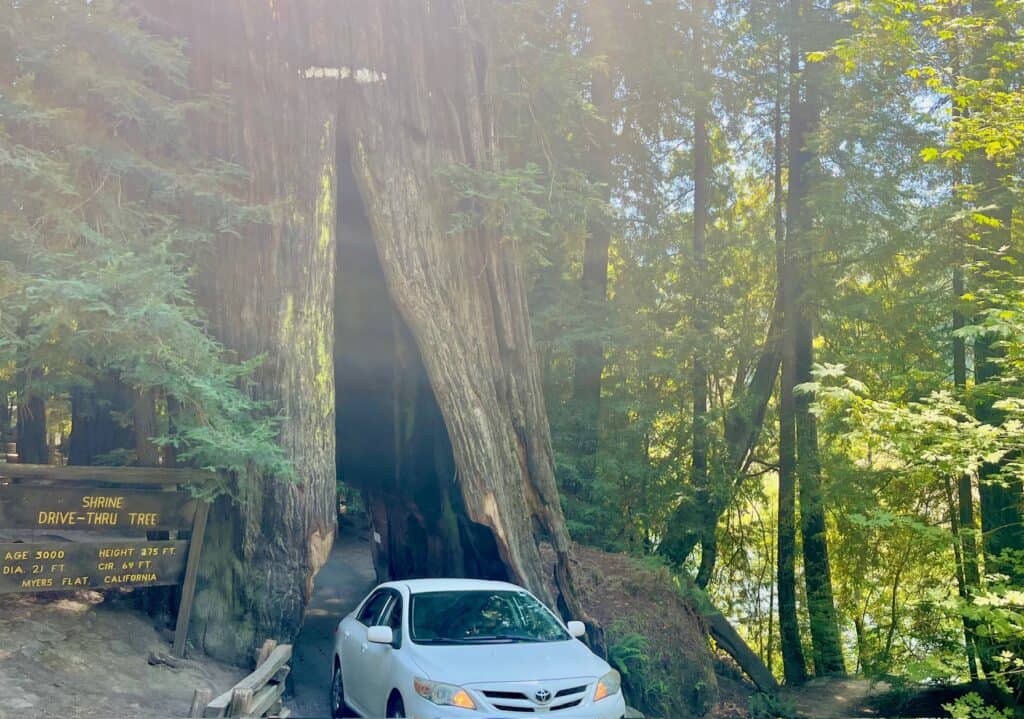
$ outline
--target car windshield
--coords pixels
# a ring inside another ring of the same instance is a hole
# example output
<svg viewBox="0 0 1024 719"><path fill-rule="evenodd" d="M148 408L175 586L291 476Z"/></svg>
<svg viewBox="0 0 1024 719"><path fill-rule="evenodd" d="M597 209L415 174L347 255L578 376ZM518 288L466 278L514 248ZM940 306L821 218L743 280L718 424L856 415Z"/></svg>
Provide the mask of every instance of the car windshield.
<svg viewBox="0 0 1024 719"><path fill-rule="evenodd" d="M543 642L562 641L570 638L564 628L540 602L526 592L476 590L472 591L443 591L412 594L410 608L410 636L413 641L422 644L449 644Z"/></svg>

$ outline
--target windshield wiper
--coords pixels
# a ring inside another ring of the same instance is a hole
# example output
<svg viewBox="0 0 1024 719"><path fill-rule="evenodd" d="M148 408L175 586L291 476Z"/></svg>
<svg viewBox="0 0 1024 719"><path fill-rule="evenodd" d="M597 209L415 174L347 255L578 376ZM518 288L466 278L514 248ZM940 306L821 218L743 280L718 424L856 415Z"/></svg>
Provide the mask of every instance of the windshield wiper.
<svg viewBox="0 0 1024 719"><path fill-rule="evenodd" d="M523 642L530 643L544 641L536 638L519 635L499 634L495 635L481 635L466 639L469 641L494 642Z"/></svg>
<svg viewBox="0 0 1024 719"><path fill-rule="evenodd" d="M426 644L443 644L466 645L481 643L498 643L502 642L515 643L533 643L543 641L539 639L517 635L502 635L482 635L466 637L437 637L418 639L414 640L419 643Z"/></svg>

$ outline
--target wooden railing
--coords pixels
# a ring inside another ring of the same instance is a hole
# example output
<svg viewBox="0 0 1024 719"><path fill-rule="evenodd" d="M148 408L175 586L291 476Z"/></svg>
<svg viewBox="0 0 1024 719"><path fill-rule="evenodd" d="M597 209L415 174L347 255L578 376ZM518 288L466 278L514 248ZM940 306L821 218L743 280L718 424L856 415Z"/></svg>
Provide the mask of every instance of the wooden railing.
<svg viewBox="0 0 1024 719"><path fill-rule="evenodd" d="M285 689L285 680L290 670L288 664L292 655L292 644L278 645L272 640L267 640L259 652L256 669L223 694L213 698L211 689L197 689L194 694L189 717L202 718L274 717L285 719L290 715L290 711L283 707L281 698Z"/></svg>

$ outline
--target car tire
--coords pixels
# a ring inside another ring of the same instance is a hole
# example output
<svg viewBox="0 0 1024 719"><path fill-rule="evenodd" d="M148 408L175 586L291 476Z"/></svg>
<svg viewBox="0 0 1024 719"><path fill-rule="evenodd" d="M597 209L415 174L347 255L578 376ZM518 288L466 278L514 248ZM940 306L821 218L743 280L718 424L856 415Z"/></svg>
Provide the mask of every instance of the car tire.
<svg viewBox="0 0 1024 719"><path fill-rule="evenodd" d="M331 712L331 716L337 719L353 716L352 715L344 700L344 687L340 664L336 661L334 667L329 698Z"/></svg>
<svg viewBox="0 0 1024 719"><path fill-rule="evenodd" d="M392 697L388 704L387 715L388 719L396 718L401 719L405 718L404 704L401 696L396 694L396 695Z"/></svg>

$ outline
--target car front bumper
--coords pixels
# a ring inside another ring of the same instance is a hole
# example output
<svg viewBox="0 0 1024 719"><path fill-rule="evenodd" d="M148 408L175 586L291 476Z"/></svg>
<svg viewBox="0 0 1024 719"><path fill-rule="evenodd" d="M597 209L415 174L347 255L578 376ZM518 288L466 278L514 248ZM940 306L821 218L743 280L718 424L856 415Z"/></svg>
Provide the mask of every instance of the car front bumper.
<svg viewBox="0 0 1024 719"><path fill-rule="evenodd" d="M625 714L625 703L621 691L615 695L594 703L572 708L554 711L535 711L531 713L503 711L485 708L471 710L454 707L438 706L416 694L414 698L406 699L407 715L415 719L522 719L526 717L554 719L622 719Z"/></svg>

